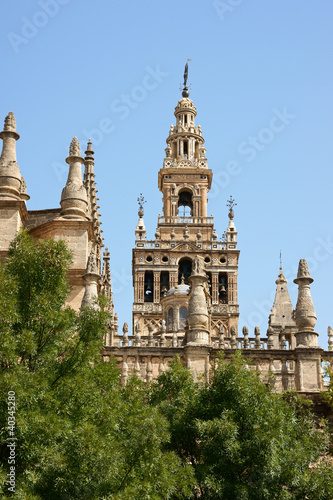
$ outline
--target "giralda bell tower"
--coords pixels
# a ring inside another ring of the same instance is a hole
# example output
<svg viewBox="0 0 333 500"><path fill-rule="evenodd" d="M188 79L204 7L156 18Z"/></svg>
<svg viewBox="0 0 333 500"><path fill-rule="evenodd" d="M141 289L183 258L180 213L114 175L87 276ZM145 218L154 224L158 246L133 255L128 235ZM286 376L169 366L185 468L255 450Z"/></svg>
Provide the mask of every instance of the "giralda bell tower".
<svg viewBox="0 0 333 500"><path fill-rule="evenodd" d="M186 323L190 288L189 283L194 257L199 256L203 258L208 279L208 295L211 338L217 336L223 324L226 335L233 326L237 331L239 312L237 297L237 281L239 250L237 250L237 234L233 219L234 200L230 197L227 229L219 241L215 228L213 218L207 216L207 195L211 187L213 173L208 167L203 136L200 125L195 125L196 108L190 98L187 86L188 68L186 63L182 96L174 111L176 123L172 125L167 139L166 156L158 175L158 186L163 195L163 215L158 217L158 222L154 240L147 240L144 222L143 197L139 197L139 219L135 232L136 237L132 263L134 291L133 318L133 333L138 332L142 335L163 330L167 337L177 333L177 338L185 341Z"/></svg>

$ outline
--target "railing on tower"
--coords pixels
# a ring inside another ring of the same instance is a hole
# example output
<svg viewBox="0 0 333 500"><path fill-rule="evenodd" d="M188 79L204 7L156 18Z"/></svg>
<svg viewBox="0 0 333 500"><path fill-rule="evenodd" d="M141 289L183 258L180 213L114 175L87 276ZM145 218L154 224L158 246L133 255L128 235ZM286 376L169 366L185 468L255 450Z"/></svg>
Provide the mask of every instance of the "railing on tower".
<svg viewBox="0 0 333 500"><path fill-rule="evenodd" d="M193 217L180 217L182 216L167 217L159 215L158 219L158 223L161 224L213 224L215 218L211 217L205 217L201 216Z"/></svg>

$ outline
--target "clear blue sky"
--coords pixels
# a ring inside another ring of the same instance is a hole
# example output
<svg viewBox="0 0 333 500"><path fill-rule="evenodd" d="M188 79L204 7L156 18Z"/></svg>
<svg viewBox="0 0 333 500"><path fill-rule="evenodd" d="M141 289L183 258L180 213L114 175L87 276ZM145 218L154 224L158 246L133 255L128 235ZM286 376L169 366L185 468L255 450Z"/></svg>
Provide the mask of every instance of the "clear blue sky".
<svg viewBox="0 0 333 500"><path fill-rule="evenodd" d="M77 135L83 150L90 135L94 143L96 180L99 193L105 243L110 248L115 307L120 319L130 324L133 295L131 276L131 251L137 219L137 197L141 191L146 198L145 217L148 239L153 239L162 202L157 186L157 174L162 165L165 143L178 99L186 57L190 58L189 81L192 85L191 96L197 108L197 124L201 124L206 143L208 163L216 178L209 198L209 213L213 214L219 237L228 226L226 201L231 194L236 200L235 217L240 251L239 280L240 328L246 323L252 331L257 323L266 332L268 314L274 298L280 251L292 301L296 304L297 288L293 281L300 258L307 258L314 282L311 289L318 320L316 329L320 334L320 344L327 349L327 326L333 322L332 298L333 258L332 198L332 94L333 4L327 0L283 0L167 1L158 1L19 0L2 4L0 21L2 70L0 116L2 120L9 111L14 111L21 136L17 146L19 164L30 194L29 209L57 208L68 171L65 161L72 136Z"/></svg>

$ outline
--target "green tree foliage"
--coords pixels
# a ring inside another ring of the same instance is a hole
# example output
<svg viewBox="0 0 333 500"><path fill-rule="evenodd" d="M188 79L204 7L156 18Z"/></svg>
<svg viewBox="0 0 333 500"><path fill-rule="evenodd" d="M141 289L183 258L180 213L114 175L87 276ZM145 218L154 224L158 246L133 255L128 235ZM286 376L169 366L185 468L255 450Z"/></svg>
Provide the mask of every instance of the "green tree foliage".
<svg viewBox="0 0 333 500"><path fill-rule="evenodd" d="M139 380L131 379L125 388L121 387L119 372L114 362L104 363L100 355L108 316L106 312L85 308L78 314L64 305L70 291L66 276L71 260L71 254L62 241L41 240L36 242L24 232L19 234L11 246L8 261L0 267L0 426L0 455L3 466L0 472L0 490L3 497L13 495L8 491L7 404L7 391L14 391L16 400L16 461L15 465L16 483L15 498L27 500L124 499L151 499L190 498L194 483L192 471L172 450L165 450L170 437L167 420L158 409L145 403L146 388Z"/></svg>
<svg viewBox="0 0 333 500"><path fill-rule="evenodd" d="M236 356L232 363L220 361L210 384L194 384L189 372L179 361L173 362L170 370L161 375L157 384L152 389L149 402L160 407L170 423L171 437L168 449L175 450L185 463L190 463L194 469L197 482L196 498L232 500L294 499L328 500L333 498L333 470L329 462L319 457L327 452L328 436L323 428L318 429L310 412L295 394L289 396L287 401L280 395L271 393L259 379L256 373L246 368L240 357Z"/></svg>

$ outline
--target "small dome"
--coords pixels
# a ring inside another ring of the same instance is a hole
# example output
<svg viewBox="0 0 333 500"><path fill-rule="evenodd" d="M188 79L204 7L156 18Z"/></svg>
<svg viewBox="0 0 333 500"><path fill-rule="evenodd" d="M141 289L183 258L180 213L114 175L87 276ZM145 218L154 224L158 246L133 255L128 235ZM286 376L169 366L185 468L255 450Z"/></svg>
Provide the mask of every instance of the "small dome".
<svg viewBox="0 0 333 500"><path fill-rule="evenodd" d="M168 291L166 294L167 298L168 296L177 295L188 295L190 291L190 286L185 284L179 284L174 287L168 290Z"/></svg>

